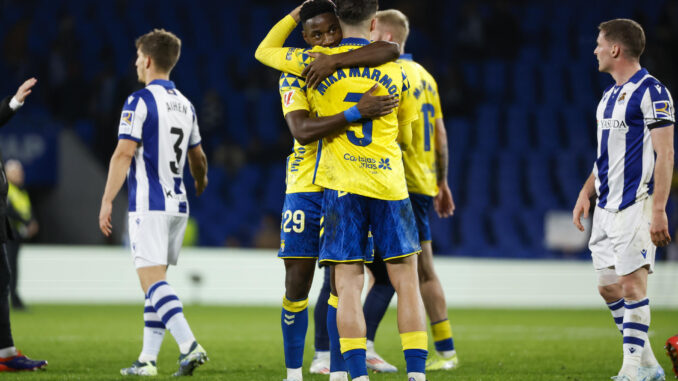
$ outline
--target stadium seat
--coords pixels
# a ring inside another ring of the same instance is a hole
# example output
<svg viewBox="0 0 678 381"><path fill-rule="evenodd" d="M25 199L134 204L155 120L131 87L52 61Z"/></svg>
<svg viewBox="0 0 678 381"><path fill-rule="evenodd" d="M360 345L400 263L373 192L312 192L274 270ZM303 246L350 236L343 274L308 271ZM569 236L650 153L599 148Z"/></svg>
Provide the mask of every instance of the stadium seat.
<svg viewBox="0 0 678 381"><path fill-rule="evenodd" d="M529 107L525 106L512 106L507 109L506 116L506 125L505 132L507 147L508 150L516 153L523 152L530 147L529 118Z"/></svg>
<svg viewBox="0 0 678 381"><path fill-rule="evenodd" d="M485 95L485 99L489 101L497 101L502 100L506 93L506 79L507 75L506 71L506 63L498 60L486 61L483 67L483 91Z"/></svg>

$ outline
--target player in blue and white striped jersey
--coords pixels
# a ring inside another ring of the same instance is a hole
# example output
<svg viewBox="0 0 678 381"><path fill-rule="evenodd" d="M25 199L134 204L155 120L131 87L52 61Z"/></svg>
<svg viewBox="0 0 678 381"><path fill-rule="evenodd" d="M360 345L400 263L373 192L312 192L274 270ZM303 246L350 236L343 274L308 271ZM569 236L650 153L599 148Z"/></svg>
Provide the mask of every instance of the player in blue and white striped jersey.
<svg viewBox="0 0 678 381"><path fill-rule="evenodd" d="M190 375L195 368L207 360L206 352L197 342L183 313L183 307L177 295L165 280L168 264L176 265L188 218L188 205L183 179L183 170L187 157L191 173L195 180L196 191L199 196L207 185L207 161L200 144L200 136L195 111L189 100L180 93L169 79L169 75L179 58L181 42L173 33L157 29L138 38L136 42L137 52L136 68L139 80L147 86L128 97L123 108L119 129L119 141L110 163L109 173L99 216L100 229L108 237L112 231L111 218L112 202L127 177L129 196L129 235L133 258L146 299L143 314L145 324L141 354L131 367L122 369L122 375L157 375L156 361L166 328L173 335L180 349L179 369L174 375Z"/></svg>
<svg viewBox="0 0 678 381"><path fill-rule="evenodd" d="M589 245L599 281L599 292L606 302L623 337L624 360L620 372L612 379L629 381L642 380L665 380L664 372L653 354L648 337L650 318L649 300L646 295L648 274L653 272L656 247L670 244L666 208L673 168L674 107L670 93L660 82L640 66L639 59L645 47L645 37L642 27L634 21L626 19L615 19L601 24L595 52L599 63L599 71L611 74L616 83L605 90L597 110L597 126L598 150L593 172L581 191L573 211L573 222L583 232L580 216L588 217L589 198L596 194L598 198Z"/></svg>

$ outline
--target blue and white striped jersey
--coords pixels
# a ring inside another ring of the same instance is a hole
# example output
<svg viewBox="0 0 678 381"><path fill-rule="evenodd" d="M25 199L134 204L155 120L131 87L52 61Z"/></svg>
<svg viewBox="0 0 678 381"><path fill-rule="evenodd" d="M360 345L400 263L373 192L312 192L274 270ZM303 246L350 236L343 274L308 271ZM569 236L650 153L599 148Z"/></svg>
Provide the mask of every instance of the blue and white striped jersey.
<svg viewBox="0 0 678 381"><path fill-rule="evenodd" d="M642 69L630 78L628 82L620 86L613 85L606 89L598 106L596 115L598 148L597 155L593 170L596 178L595 186L598 197L598 206L613 212L622 210L653 193L655 156L650 133L650 129L670 126L675 122L672 98L665 86L648 73L646 69Z"/></svg>
<svg viewBox="0 0 678 381"><path fill-rule="evenodd" d="M188 204L184 185L182 181L187 150L200 144L200 135L195 110L190 101L178 91L172 81L154 80L147 87L134 93L128 97L123 107L118 134L119 139L129 139L140 143L136 151L127 176L129 196L129 212L159 211L170 214L188 214Z"/></svg>

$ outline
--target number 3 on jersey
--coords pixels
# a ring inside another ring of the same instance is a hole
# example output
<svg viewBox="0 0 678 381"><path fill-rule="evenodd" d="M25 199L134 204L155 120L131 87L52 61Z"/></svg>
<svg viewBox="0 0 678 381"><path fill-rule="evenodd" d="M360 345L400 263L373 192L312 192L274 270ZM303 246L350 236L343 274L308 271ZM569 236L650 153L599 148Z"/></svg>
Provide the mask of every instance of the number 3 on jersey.
<svg viewBox="0 0 678 381"><path fill-rule="evenodd" d="M305 214L303 210L297 210L293 212L290 210L286 210L283 214L283 225L282 227L283 231L287 233L292 231L292 230L296 233L302 233L305 228ZM292 226L290 228L290 222L292 222Z"/></svg>
<svg viewBox="0 0 678 381"><path fill-rule="evenodd" d="M170 161L170 168L174 174L179 175L179 168L178 168L182 155L181 143L182 143L184 137L184 133L182 129L177 127L172 127L169 132L173 135L177 135L177 139L174 145L174 149L176 157L176 161Z"/></svg>
<svg viewBox="0 0 678 381"><path fill-rule="evenodd" d="M346 133L349 140L352 144L363 147L368 146L372 141L372 134L373 124L372 120L365 120L362 124L362 131L363 137L359 139L356 135L354 131L347 131ZM362 93L352 93L348 92L343 102L358 103L360 100L363 95Z"/></svg>

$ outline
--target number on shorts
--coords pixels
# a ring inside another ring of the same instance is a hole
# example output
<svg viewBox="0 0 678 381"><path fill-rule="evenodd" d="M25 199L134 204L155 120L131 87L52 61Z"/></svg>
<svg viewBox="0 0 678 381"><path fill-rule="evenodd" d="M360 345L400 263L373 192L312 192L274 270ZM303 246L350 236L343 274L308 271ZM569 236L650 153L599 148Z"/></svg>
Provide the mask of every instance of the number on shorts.
<svg viewBox="0 0 678 381"><path fill-rule="evenodd" d="M297 210L293 212L290 210L286 210L283 214L283 231L287 233L293 231L296 233L302 233L305 228L305 213L301 210ZM290 221L293 224L290 228Z"/></svg>

